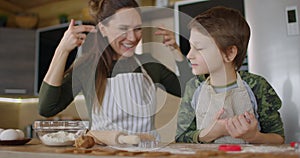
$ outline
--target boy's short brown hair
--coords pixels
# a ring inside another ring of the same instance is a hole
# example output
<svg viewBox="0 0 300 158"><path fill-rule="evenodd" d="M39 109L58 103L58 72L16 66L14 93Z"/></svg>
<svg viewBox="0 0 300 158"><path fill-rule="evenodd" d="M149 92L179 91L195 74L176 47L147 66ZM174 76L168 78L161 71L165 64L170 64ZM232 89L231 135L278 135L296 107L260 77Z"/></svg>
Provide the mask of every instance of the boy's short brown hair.
<svg viewBox="0 0 300 158"><path fill-rule="evenodd" d="M238 52L236 57L233 62L235 65L237 71L240 68L243 62L246 55L247 49L248 44L250 36L250 28L248 24L244 18L239 11L235 9L218 6L219 7L214 7L202 13L197 16L190 22L189 27L192 28L196 28L205 35L209 35L213 38L217 45L220 50L225 53L228 48L232 46L236 46L238 48Z"/></svg>

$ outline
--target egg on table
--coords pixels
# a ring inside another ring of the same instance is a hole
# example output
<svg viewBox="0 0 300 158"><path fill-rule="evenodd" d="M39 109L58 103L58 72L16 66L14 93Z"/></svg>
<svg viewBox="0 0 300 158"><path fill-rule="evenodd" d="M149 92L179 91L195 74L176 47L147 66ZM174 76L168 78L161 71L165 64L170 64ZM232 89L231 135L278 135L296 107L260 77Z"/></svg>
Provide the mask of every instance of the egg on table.
<svg viewBox="0 0 300 158"><path fill-rule="evenodd" d="M16 129L17 133L18 131L19 138L17 139L21 140L25 138L25 135L23 131L19 129Z"/></svg>
<svg viewBox="0 0 300 158"><path fill-rule="evenodd" d="M7 129L3 130L0 134L0 140L20 140L24 139L24 135L23 131L22 131L18 129L19 130L11 129Z"/></svg>

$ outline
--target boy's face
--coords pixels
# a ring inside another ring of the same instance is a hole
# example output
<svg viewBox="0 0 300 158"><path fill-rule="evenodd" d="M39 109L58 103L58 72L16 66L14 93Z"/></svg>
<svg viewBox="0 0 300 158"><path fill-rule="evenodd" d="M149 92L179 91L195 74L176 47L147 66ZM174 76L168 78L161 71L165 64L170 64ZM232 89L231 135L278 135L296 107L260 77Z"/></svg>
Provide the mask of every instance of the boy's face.
<svg viewBox="0 0 300 158"><path fill-rule="evenodd" d="M222 57L220 52L217 46L212 38L201 33L195 28L192 28L190 34L190 38L189 43L190 41L191 48L187 56L190 62L192 67L192 71L194 75L199 75L211 73L223 70L222 68L224 68L223 65L224 65Z"/></svg>

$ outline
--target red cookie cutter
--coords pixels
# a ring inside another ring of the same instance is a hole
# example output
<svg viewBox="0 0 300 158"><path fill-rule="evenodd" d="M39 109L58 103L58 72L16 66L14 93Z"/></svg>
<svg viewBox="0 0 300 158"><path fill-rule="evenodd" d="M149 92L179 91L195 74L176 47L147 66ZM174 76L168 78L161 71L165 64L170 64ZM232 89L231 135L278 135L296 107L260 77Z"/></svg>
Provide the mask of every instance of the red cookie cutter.
<svg viewBox="0 0 300 158"><path fill-rule="evenodd" d="M218 150L221 151L241 151L242 149L240 145L219 145L219 146Z"/></svg>
<svg viewBox="0 0 300 158"><path fill-rule="evenodd" d="M296 142L290 142L290 146L292 147L295 147Z"/></svg>

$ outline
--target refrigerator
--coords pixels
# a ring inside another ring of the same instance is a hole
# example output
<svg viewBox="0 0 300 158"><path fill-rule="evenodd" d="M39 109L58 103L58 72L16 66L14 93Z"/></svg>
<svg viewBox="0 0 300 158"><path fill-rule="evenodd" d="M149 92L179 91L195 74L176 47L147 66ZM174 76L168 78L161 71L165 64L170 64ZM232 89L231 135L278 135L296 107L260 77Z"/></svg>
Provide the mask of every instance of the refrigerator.
<svg viewBox="0 0 300 158"><path fill-rule="evenodd" d="M251 28L251 36L248 49L248 64L249 71L263 76L272 86L282 100L282 106L280 110L280 113L283 120L285 132L285 142L288 143L292 141L300 141L300 60L300 48L299 21L300 0L245 0L245 16Z"/></svg>

